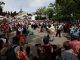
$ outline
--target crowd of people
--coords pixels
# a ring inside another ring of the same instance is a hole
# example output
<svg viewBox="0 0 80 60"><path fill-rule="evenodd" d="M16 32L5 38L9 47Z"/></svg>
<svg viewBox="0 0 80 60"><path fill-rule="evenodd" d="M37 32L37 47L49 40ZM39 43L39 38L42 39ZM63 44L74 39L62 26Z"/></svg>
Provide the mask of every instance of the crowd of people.
<svg viewBox="0 0 80 60"><path fill-rule="evenodd" d="M80 60L80 40L79 42L80 38L80 22L77 27L77 24L76 26L72 24L72 25L67 24L69 25L68 28L66 23L55 23L51 21L29 21L25 19L23 20L14 18L9 22L5 19L3 20L1 26L0 24L1 30L4 34L5 35L0 36L0 60ZM37 28L39 29L39 33L46 32L47 34L48 35L44 36L43 41L44 44L43 45L39 44L35 44L35 46L31 46L28 42L27 40L26 42L27 37L29 40L30 36L29 38L30 35L34 35L34 32L30 30L30 28L34 30L38 29ZM56 44L51 44L49 43L50 39L52 42L54 39L54 37L60 37L60 38L62 37L62 33L66 33L65 32L70 35L71 40L67 41L62 44L64 46L58 45L60 44L54 45ZM10 40L10 33L13 32L16 31L16 35Z"/></svg>

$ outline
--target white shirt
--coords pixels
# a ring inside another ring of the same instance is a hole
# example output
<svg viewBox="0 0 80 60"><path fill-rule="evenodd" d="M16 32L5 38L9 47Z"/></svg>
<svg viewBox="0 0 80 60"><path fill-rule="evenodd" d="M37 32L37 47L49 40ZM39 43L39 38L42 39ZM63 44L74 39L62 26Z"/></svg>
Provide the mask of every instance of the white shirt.
<svg viewBox="0 0 80 60"><path fill-rule="evenodd" d="M49 29L50 31L55 32L55 27L51 25L51 27Z"/></svg>
<svg viewBox="0 0 80 60"><path fill-rule="evenodd" d="M18 30L20 32L24 31L23 30L23 28L19 27Z"/></svg>

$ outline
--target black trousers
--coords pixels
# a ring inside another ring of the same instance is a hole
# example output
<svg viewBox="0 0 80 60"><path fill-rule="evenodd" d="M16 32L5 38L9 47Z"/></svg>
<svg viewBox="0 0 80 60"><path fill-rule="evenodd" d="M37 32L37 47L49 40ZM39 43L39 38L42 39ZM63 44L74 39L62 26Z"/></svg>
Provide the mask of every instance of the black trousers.
<svg viewBox="0 0 80 60"><path fill-rule="evenodd" d="M61 30L57 30L56 36L57 36L61 37Z"/></svg>

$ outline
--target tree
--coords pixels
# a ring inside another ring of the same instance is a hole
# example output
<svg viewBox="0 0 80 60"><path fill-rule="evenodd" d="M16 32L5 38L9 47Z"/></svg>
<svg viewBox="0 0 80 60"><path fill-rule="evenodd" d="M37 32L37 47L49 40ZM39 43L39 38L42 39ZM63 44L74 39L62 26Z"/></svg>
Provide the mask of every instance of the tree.
<svg viewBox="0 0 80 60"><path fill-rule="evenodd" d="M42 7L38 9L37 9L36 13L39 15L44 15L46 13L44 13L46 9L46 7Z"/></svg>
<svg viewBox="0 0 80 60"><path fill-rule="evenodd" d="M47 8L39 8L37 11L38 14L41 15L46 15L51 19L52 17L53 21L55 19L56 20L60 20L58 21L62 20L67 21L71 21L75 19L75 20L78 19L76 20L80 19L80 0L56 0L54 4L52 3L51 2Z"/></svg>
<svg viewBox="0 0 80 60"><path fill-rule="evenodd" d="M18 14L15 10L13 13L11 11L11 16L14 16Z"/></svg>
<svg viewBox="0 0 80 60"><path fill-rule="evenodd" d="M53 9L48 7L46 11L46 14L50 20L53 16Z"/></svg>
<svg viewBox="0 0 80 60"><path fill-rule="evenodd" d="M61 6L60 7L60 10L62 11L57 10L56 14L57 13L57 15L63 16L62 19L64 18L65 20L69 20L69 21L75 18L75 19L78 18L79 18L80 12L80 0L56 0L55 5L56 3L56 7L54 8L58 9L57 5ZM58 13L59 11L61 14Z"/></svg>
<svg viewBox="0 0 80 60"><path fill-rule="evenodd" d="M2 5L6 4L4 2L0 2L0 13L1 15L3 10L1 9L3 8Z"/></svg>
<svg viewBox="0 0 80 60"><path fill-rule="evenodd" d="M42 7L38 9L36 9L38 10L34 13L37 14L37 19L41 19L42 17L42 15L46 15L46 7Z"/></svg>

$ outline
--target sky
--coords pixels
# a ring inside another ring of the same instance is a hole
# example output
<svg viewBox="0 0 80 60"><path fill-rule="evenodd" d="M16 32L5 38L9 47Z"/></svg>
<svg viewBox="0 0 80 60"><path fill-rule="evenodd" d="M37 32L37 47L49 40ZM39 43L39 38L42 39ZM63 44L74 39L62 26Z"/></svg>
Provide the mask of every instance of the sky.
<svg viewBox="0 0 80 60"><path fill-rule="evenodd" d="M54 3L56 1L54 0L0 0L1 1L5 2L5 5L3 7L3 11L17 11L17 12L21 10L19 9L21 9L26 12L35 12L36 10L37 9L41 7L47 6L46 7L50 4L48 3Z"/></svg>

